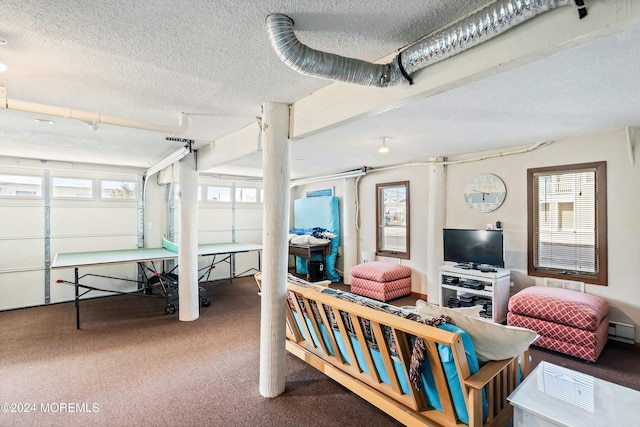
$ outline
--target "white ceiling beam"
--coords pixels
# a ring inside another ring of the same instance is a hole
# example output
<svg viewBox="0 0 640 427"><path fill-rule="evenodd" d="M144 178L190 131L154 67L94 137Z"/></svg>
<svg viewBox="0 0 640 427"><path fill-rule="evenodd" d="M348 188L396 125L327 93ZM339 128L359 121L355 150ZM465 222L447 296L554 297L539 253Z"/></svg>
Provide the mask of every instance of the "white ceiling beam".
<svg viewBox="0 0 640 427"><path fill-rule="evenodd" d="M214 167L230 163L261 150L260 143L261 128L257 121L235 132L198 149L197 166L198 171L204 172Z"/></svg>
<svg viewBox="0 0 640 427"><path fill-rule="evenodd" d="M564 7L544 14L518 26L495 38L459 54L414 73L414 86L405 83L389 88L375 88L343 83L333 83L296 102L291 108L290 139L296 140L338 127L363 117L372 116L398 108L410 102L432 96L499 73L599 39L628 29L640 24L640 2L633 0L614 0L606 2L595 2L588 7L588 17L579 20L576 7ZM397 54L393 53L379 62L388 62Z"/></svg>

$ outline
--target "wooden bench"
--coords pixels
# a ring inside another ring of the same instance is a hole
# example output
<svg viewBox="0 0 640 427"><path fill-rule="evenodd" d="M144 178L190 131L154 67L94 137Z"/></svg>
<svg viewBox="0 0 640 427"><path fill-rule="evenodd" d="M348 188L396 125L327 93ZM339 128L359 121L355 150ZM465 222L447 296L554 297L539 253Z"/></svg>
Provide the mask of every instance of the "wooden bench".
<svg viewBox="0 0 640 427"><path fill-rule="evenodd" d="M469 426L501 426L511 419L513 410L506 398L529 372L529 360L528 349L520 357L520 365L517 357L505 360L487 362L472 375L463 341L463 334L440 329L420 322L349 301L323 292L323 287L304 287L292 282L287 283L287 350L396 419L406 425L462 426L459 416L461 408L466 410ZM431 387L423 381L422 388L410 379L413 346L417 339L422 339L424 345L422 369L428 369L432 379ZM446 379L450 372L442 360L442 350L448 353L455 366L456 380ZM435 394L439 404L433 404Z"/></svg>

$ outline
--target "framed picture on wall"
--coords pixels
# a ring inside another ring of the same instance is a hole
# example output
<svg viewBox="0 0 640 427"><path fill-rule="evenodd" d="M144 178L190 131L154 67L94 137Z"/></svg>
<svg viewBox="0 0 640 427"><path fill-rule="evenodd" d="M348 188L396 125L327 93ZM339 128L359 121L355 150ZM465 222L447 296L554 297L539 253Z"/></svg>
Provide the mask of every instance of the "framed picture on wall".
<svg viewBox="0 0 640 427"><path fill-rule="evenodd" d="M329 196L334 196L334 191L332 186L331 188L323 189L308 191L306 193L306 197L310 197Z"/></svg>

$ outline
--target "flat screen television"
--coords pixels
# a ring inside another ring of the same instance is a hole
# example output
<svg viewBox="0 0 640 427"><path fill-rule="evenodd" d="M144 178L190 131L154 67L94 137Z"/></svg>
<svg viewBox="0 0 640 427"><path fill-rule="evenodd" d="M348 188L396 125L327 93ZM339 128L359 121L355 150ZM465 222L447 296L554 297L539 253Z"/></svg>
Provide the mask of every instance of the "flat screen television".
<svg viewBox="0 0 640 427"><path fill-rule="evenodd" d="M451 229L443 229L444 253L444 260L448 262L453 262L467 265L473 268L483 265L495 267L504 268L504 243L502 230Z"/></svg>

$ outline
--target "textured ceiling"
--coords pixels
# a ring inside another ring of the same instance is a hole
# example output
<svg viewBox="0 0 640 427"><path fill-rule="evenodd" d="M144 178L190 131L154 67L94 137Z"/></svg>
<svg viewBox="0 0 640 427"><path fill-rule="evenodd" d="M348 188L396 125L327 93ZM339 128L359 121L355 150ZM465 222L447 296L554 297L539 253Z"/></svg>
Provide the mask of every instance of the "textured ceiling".
<svg viewBox="0 0 640 427"><path fill-rule="evenodd" d="M486 0L446 1L406 1L401 4L385 1L353 2L302 0L176 2L167 0L127 1L60 0L55 2L6 0L0 3L0 37L9 43L0 46L0 61L9 67L0 77L5 82L7 98L176 127L181 111L189 114L189 127L182 137L196 140L198 148L254 122L264 101L294 103L331 82L300 75L282 64L269 44L264 20L270 12L286 13L294 19L296 34L303 43L321 50L374 62L486 4ZM633 30L439 94L395 110L293 143L293 177L330 173L362 166L380 166L433 156L461 154L640 124L638 71L640 51L636 44L640 30ZM100 124L93 130L89 123L9 110L0 111L0 155L64 161L74 161L148 167L180 147L164 140L165 134ZM259 175L260 159L259 153L217 170L241 175L248 167ZM382 135L392 135L390 156L365 155L363 149L379 143ZM34 121L34 117L52 119L53 124Z"/></svg>

